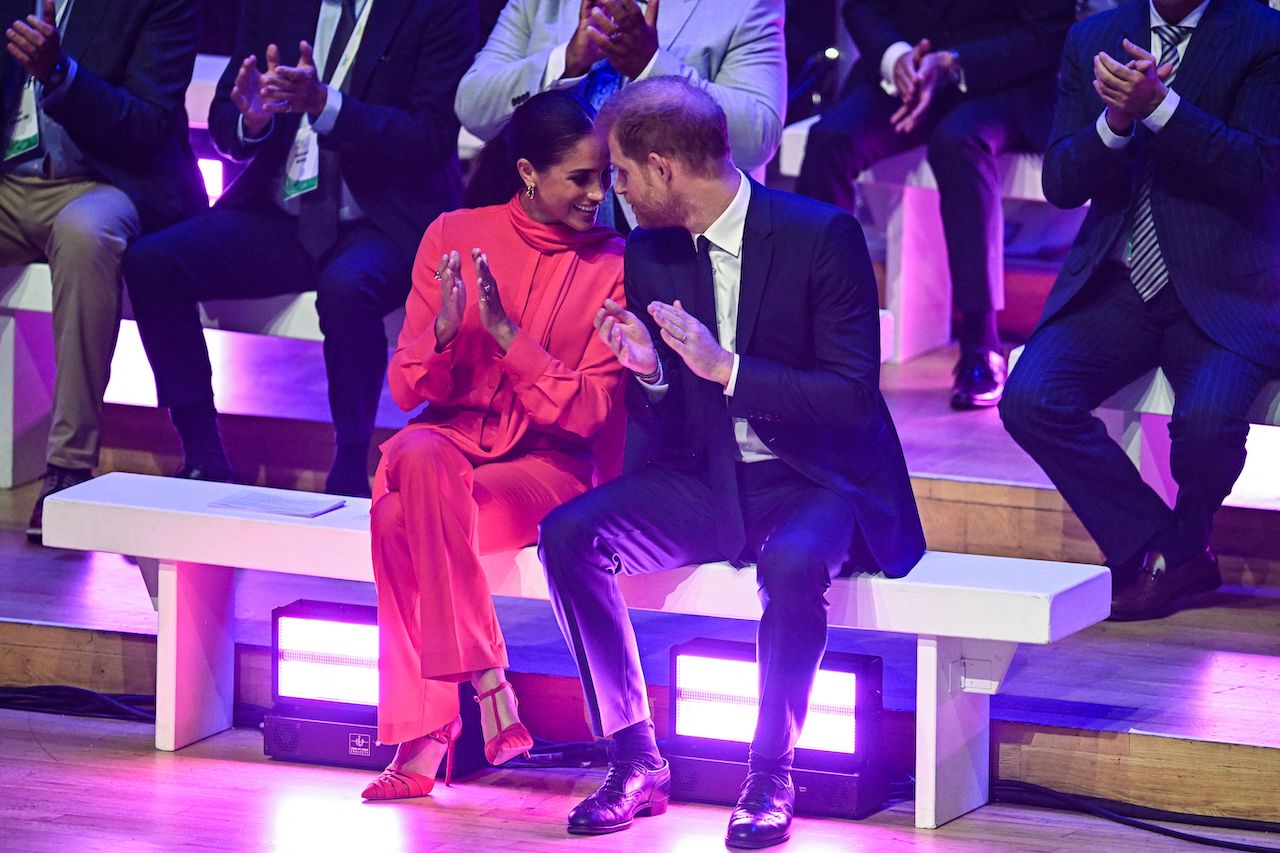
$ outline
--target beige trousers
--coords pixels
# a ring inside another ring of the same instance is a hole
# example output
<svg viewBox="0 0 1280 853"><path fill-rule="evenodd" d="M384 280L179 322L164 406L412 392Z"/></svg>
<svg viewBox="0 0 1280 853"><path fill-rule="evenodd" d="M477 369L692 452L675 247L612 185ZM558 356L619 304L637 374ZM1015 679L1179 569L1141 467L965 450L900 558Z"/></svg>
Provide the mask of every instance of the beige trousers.
<svg viewBox="0 0 1280 853"><path fill-rule="evenodd" d="M47 261L51 269L56 372L51 428L46 461L67 468L94 468L98 461L102 404L118 332L121 309L121 259L130 240L140 232L140 220L132 201L121 190L96 180L81 178L50 179L0 174L0 265Z"/></svg>

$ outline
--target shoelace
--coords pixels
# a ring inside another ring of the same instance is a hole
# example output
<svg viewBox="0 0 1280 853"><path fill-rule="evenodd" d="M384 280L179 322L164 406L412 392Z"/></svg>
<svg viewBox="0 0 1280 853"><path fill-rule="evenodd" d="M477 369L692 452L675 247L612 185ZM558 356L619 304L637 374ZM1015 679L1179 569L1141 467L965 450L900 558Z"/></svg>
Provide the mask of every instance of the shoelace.
<svg viewBox="0 0 1280 853"><path fill-rule="evenodd" d="M774 791L779 787L783 788L787 787L780 778L765 774L752 774L748 779L747 790L739 802L739 806L759 810L771 808L775 803Z"/></svg>
<svg viewBox="0 0 1280 853"><path fill-rule="evenodd" d="M627 781L633 771L644 769L638 764L630 761L611 765L605 779L599 791L615 794L625 794Z"/></svg>

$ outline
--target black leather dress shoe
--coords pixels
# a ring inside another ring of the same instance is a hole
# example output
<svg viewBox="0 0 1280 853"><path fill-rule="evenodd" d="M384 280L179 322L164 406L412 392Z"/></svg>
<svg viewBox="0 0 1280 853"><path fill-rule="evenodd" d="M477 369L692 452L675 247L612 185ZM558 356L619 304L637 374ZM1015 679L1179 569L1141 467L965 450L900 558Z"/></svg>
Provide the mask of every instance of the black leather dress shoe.
<svg viewBox="0 0 1280 853"><path fill-rule="evenodd" d="M993 407L999 403L1002 397L1007 377L1007 361L1001 353L988 350L971 350L962 352L955 369L955 379L950 404L953 409L964 410Z"/></svg>
<svg viewBox="0 0 1280 853"><path fill-rule="evenodd" d="M1163 553L1156 550L1148 551L1136 579L1120 591L1113 599L1110 621L1137 621L1161 618L1173 612L1181 598L1217 589L1222 583L1216 556L1211 549L1207 549L1179 566L1171 567Z"/></svg>
<svg viewBox="0 0 1280 853"><path fill-rule="evenodd" d="M192 465L185 465L174 474L176 478L208 481L213 482L233 482L233 473L229 468Z"/></svg>
<svg viewBox="0 0 1280 853"><path fill-rule="evenodd" d="M756 772L749 774L743 785L737 804L731 816L725 840L727 846L733 848L757 849L781 843L787 840L794 810L795 790L789 776L780 776L770 773Z"/></svg>
<svg viewBox="0 0 1280 853"><path fill-rule="evenodd" d="M666 811L670 795L671 781L670 765L664 760L662 767L653 771L633 762L622 762L611 765L604 783L592 794L572 809L568 815L567 831L572 834L596 835L619 831L630 827L635 816L657 816Z"/></svg>

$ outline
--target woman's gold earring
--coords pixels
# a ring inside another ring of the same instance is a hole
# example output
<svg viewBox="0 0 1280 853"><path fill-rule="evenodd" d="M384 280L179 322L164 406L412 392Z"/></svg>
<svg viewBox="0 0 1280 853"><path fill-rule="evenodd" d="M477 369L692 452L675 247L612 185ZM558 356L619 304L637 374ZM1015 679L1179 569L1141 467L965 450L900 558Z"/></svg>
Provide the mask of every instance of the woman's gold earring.
<svg viewBox="0 0 1280 853"><path fill-rule="evenodd" d="M525 190L526 197L530 200L534 199L536 190L535 185L530 184L526 186L526 192Z"/></svg>

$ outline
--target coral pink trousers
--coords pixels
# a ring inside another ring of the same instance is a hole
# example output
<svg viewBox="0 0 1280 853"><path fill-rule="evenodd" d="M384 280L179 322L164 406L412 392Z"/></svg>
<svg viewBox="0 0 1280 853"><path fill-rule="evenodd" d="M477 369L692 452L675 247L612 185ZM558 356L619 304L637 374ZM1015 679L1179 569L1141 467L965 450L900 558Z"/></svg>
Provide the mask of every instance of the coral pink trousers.
<svg viewBox="0 0 1280 853"><path fill-rule="evenodd" d="M552 509L588 489L593 463L558 451L539 451L478 465L441 430L411 425L385 443L375 482L371 529L380 636L378 738L381 743L398 743L418 738L445 725L459 713L457 684L474 672L508 665L505 644L478 555L514 550L536 541L538 523Z"/></svg>

